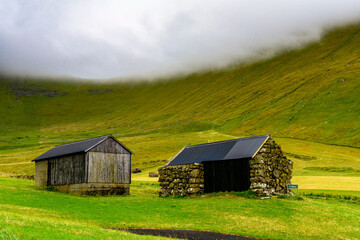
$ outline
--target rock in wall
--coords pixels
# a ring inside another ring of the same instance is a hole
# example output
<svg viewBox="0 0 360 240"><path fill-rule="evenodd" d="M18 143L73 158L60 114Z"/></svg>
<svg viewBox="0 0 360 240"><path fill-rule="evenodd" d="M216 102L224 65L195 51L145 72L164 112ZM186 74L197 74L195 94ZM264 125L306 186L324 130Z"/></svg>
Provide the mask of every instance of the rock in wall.
<svg viewBox="0 0 360 240"><path fill-rule="evenodd" d="M287 189L287 185L292 183L291 182L293 165L292 161L286 158L283 154L279 145L270 137L265 143L253 159L250 160L250 183L251 181L250 189L256 192L256 194L260 196L276 194L287 193L291 191Z"/></svg>
<svg viewBox="0 0 360 240"><path fill-rule="evenodd" d="M203 164L199 163L193 163L195 164L184 165L166 166L158 168L160 187L159 196L174 195L172 196L183 195L198 195L204 193L204 168Z"/></svg>

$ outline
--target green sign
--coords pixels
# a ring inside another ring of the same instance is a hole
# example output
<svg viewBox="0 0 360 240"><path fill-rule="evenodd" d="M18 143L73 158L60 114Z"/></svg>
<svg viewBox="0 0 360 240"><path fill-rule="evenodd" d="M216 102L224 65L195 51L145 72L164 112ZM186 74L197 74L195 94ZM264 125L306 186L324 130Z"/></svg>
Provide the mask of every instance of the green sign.
<svg viewBox="0 0 360 240"><path fill-rule="evenodd" d="M298 189L298 185L296 184L290 184L286 186L288 187L286 188L291 189Z"/></svg>

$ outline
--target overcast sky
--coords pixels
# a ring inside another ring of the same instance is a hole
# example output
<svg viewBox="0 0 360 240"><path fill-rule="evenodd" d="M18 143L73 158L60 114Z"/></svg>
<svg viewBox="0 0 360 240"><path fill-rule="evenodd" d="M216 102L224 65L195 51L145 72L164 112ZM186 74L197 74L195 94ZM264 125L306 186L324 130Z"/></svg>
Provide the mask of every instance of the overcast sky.
<svg viewBox="0 0 360 240"><path fill-rule="evenodd" d="M280 49L298 47L311 41L319 40L327 29L360 20L360 0L202 0L134 0L130 1L102 0L0 0L0 71L23 75L68 76L93 79L103 78L162 77L225 66L254 57L266 57Z"/></svg>

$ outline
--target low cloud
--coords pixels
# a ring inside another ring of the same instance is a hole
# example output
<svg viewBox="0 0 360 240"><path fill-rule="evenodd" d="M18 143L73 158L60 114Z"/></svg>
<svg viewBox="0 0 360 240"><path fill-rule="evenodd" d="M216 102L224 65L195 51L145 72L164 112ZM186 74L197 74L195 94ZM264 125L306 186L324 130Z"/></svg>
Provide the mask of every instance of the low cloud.
<svg viewBox="0 0 360 240"><path fill-rule="evenodd" d="M282 49L296 48L312 41L319 40L327 29L360 20L360 0L311 0L275 0L271 1L261 0L244 0L204 1L176 0L172 1L158 0L149 1L145 0L124 1L108 0L46 0L0 0L0 71L7 73L21 75L67 76L90 79L100 79L117 78L122 79L145 78L149 79L179 74L185 74L201 70L224 67L235 62L242 62L250 59L267 57Z"/></svg>

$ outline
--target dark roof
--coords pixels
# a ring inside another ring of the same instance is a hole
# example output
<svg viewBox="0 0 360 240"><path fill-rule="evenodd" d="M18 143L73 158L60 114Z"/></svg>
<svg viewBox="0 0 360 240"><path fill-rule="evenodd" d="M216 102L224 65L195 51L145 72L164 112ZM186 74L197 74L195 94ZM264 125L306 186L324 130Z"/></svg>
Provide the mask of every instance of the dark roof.
<svg viewBox="0 0 360 240"><path fill-rule="evenodd" d="M195 163L199 163L207 161L227 160L236 159L252 158L258 152L261 147L270 136L271 135L262 135L253 137L234 139L225 141L202 144L185 147L183 150L178 153L168 165L168 166L175 165L179 165Z"/></svg>
<svg viewBox="0 0 360 240"><path fill-rule="evenodd" d="M81 141L56 146L38 157L32 160L33 161L38 161L67 155L77 153L87 152L88 151L97 145L109 138L112 138L127 150L131 153L133 153L115 138L111 135L104 135L106 136L102 136L89 139Z"/></svg>

